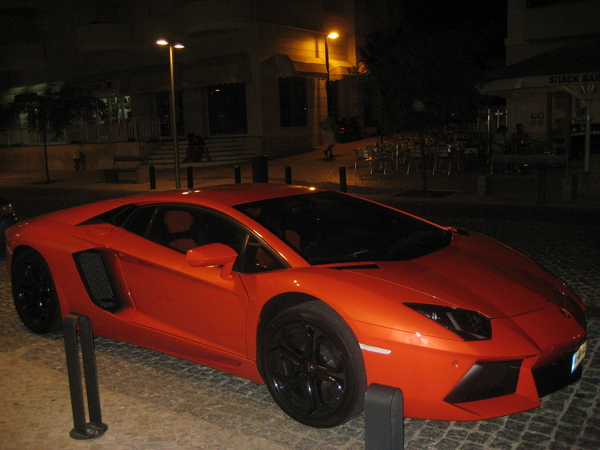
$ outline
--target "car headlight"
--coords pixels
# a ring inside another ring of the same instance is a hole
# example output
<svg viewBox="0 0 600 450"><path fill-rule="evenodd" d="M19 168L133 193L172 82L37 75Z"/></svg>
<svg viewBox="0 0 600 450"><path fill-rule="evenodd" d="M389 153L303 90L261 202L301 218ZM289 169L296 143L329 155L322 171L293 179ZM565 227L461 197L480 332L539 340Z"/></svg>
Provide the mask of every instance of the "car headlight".
<svg viewBox="0 0 600 450"><path fill-rule="evenodd" d="M403 303L407 306L434 321L457 335L466 341L487 340L492 338L492 331L490 319L479 312L458 308L430 304L410 303Z"/></svg>

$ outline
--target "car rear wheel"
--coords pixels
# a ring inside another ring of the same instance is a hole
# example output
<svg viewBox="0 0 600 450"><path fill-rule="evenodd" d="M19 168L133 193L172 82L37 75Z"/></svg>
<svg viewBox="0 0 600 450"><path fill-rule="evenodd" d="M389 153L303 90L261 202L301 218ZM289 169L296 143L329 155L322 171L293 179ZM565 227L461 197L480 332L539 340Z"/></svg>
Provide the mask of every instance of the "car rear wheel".
<svg viewBox="0 0 600 450"><path fill-rule="evenodd" d="M59 302L52 276L47 263L41 255L33 250L26 250L16 255L12 267L12 286L14 303L19 316L26 327L34 333L43 334L60 329L61 321Z"/></svg>
<svg viewBox="0 0 600 450"><path fill-rule="evenodd" d="M259 364L264 381L276 402L289 416L306 425L322 428L337 426L358 415L363 409L366 386L366 378L363 359L356 337L345 321L334 311L321 301L309 301L284 311L275 317L268 326L260 349Z"/></svg>

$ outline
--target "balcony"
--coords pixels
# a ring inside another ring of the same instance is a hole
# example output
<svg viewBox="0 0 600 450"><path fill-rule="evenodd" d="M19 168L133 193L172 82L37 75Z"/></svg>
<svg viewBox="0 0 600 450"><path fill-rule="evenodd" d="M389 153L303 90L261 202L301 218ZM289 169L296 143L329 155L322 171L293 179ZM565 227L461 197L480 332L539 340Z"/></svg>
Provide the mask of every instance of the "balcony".
<svg viewBox="0 0 600 450"><path fill-rule="evenodd" d="M252 2L249 0L229 0L225 2L221 0L196 0L186 4L183 24L185 32L190 35L199 36L205 36L225 33L242 29L247 28L251 22L252 18Z"/></svg>
<svg viewBox="0 0 600 450"><path fill-rule="evenodd" d="M79 54L96 54L116 52L126 49L131 40L130 24L122 23L94 23L82 26L76 29L76 40Z"/></svg>

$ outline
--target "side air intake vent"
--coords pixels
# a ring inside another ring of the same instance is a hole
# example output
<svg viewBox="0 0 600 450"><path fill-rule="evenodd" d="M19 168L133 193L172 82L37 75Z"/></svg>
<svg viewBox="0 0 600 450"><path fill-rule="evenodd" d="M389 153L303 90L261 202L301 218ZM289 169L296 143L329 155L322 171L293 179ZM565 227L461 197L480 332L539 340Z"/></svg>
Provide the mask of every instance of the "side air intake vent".
<svg viewBox="0 0 600 450"><path fill-rule="evenodd" d="M88 250L74 254L74 259L81 278L93 303L97 306L109 312L114 312L122 307L122 302L118 295L116 290L107 270L105 262L101 251L97 250Z"/></svg>

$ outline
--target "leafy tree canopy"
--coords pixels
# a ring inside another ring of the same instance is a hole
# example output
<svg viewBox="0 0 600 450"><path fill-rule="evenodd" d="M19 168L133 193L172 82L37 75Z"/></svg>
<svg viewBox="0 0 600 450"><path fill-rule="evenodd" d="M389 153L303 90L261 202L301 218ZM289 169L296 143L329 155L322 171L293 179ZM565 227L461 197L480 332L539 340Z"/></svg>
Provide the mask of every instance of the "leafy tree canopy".
<svg viewBox="0 0 600 450"><path fill-rule="evenodd" d="M64 87L58 92L49 89L42 96L36 93L20 95L14 102L21 112L25 114L26 122L29 129L43 133L50 132L57 136L61 135L64 128L77 120L85 118L86 114L104 108L104 104L99 99L77 87Z"/></svg>
<svg viewBox="0 0 600 450"><path fill-rule="evenodd" d="M469 121L475 117L479 98L475 85L481 78L481 67L477 61L477 55L481 55L481 49L476 40L463 31L449 28L444 29L416 28L404 25L391 32L379 30L367 36L366 44L360 51L363 72L360 77L365 90L379 95L382 101L382 112L381 123L384 133L407 130L420 130L449 123Z"/></svg>

